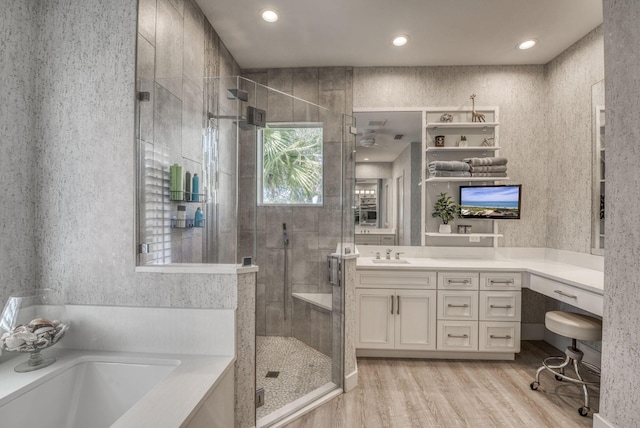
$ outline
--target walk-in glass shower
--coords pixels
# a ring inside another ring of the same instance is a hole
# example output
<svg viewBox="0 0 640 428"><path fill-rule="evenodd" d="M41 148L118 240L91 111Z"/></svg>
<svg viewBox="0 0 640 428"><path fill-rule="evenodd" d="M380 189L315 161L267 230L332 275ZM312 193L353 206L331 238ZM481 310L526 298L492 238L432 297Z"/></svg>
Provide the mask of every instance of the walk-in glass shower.
<svg viewBox="0 0 640 428"><path fill-rule="evenodd" d="M332 257L341 242L353 242L354 138L349 117L240 77L203 79L205 81L140 82L138 108L139 185L138 224L139 264L196 263L240 263L249 256L258 267L256 297L256 389L260 391L256 416L258 427L273 424L322 396L343 386L343 285L335 279L340 277L338 260ZM173 96L180 88L181 100Z"/></svg>

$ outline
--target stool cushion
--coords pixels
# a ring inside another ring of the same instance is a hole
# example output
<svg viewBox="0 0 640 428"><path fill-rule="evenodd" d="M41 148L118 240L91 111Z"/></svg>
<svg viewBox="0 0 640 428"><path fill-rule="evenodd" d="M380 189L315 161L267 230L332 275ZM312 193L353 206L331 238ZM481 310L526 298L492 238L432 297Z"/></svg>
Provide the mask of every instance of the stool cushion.
<svg viewBox="0 0 640 428"><path fill-rule="evenodd" d="M595 341L601 340L602 334L602 321L596 318L576 313L560 311L548 311L545 316L545 327L549 330L557 334L574 339L582 340Z"/></svg>

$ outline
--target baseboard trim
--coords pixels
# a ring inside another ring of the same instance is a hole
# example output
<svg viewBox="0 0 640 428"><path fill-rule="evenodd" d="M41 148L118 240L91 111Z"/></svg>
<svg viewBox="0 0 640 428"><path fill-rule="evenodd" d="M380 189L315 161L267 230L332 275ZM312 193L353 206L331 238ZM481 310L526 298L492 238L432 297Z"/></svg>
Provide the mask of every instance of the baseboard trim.
<svg viewBox="0 0 640 428"><path fill-rule="evenodd" d="M521 340L544 340L544 336L545 326L543 323L521 323Z"/></svg>
<svg viewBox="0 0 640 428"><path fill-rule="evenodd" d="M371 349L356 349L356 357L389 358L408 358L431 359L448 359L471 360L515 360L515 354L507 352L481 352L475 351L471 352L455 351L428 351L406 350L393 350Z"/></svg>
<svg viewBox="0 0 640 428"><path fill-rule="evenodd" d="M358 372L357 367L353 372L345 376L344 381L344 387L343 385L344 392L348 392L357 387L358 383Z"/></svg>
<svg viewBox="0 0 640 428"><path fill-rule="evenodd" d="M593 428L616 428L615 426L605 419L598 413L594 413L593 416Z"/></svg>

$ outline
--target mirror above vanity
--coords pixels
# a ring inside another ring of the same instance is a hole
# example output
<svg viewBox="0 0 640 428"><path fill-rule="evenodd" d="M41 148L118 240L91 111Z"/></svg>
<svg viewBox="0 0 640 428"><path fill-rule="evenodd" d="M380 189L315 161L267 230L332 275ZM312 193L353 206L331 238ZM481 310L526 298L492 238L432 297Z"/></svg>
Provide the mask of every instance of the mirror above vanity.
<svg viewBox="0 0 640 428"><path fill-rule="evenodd" d="M422 153L422 111L392 111L392 109L360 109L354 112L357 127L356 146L356 205L354 211L356 230L356 243L360 245L421 245L420 234L421 230L421 205L420 176Z"/></svg>

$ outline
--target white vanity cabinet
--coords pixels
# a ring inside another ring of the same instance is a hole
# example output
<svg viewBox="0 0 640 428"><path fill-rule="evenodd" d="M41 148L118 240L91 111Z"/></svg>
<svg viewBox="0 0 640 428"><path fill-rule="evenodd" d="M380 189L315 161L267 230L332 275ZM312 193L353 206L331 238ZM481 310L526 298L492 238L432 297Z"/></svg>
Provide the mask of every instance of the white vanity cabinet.
<svg viewBox="0 0 640 428"><path fill-rule="evenodd" d="M437 350L469 352L478 350L478 326L479 272L437 272L438 315L437 326Z"/></svg>
<svg viewBox="0 0 640 428"><path fill-rule="evenodd" d="M515 353L520 352L521 272L428 271L391 268L379 269L357 269L356 274L356 303L357 309L356 326L357 330L356 347L360 356L414 357L435 358L472 358L513 359Z"/></svg>
<svg viewBox="0 0 640 428"><path fill-rule="evenodd" d="M357 331L356 346L359 349L414 350L434 350L436 346L436 306L435 273L420 271L373 271L358 271L355 296L357 309L356 326Z"/></svg>

